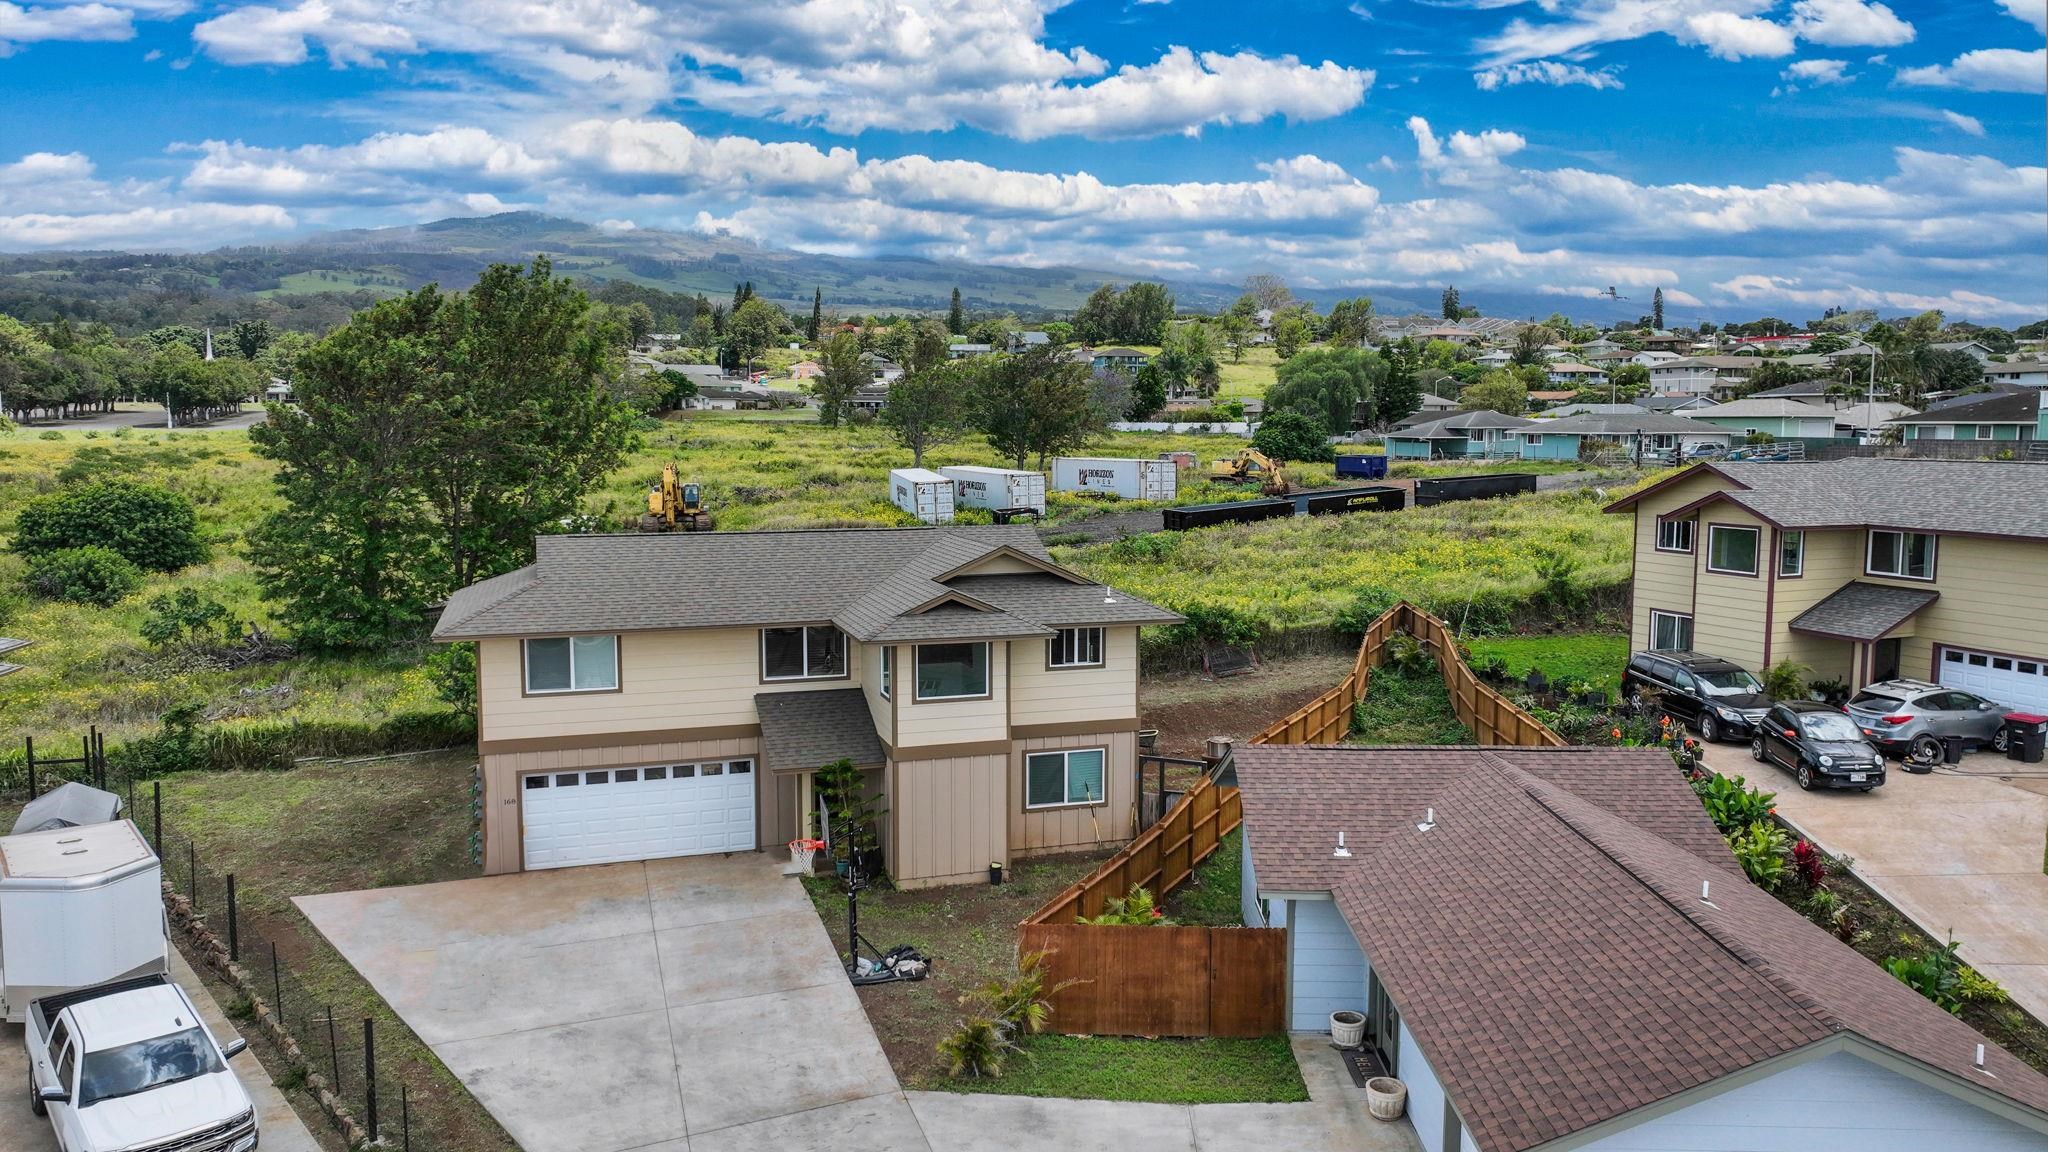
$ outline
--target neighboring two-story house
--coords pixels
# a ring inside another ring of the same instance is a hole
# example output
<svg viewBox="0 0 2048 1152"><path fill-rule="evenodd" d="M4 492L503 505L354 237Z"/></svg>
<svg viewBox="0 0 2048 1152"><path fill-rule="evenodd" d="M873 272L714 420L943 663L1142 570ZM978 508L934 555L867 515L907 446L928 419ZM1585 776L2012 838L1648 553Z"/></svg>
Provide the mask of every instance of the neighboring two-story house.
<svg viewBox="0 0 2048 1152"><path fill-rule="evenodd" d="M1607 511L1635 515L1631 642L1635 649L1693 649L1727 657L1757 671L1787 658L1809 669L1808 679L1839 679L1852 688L1901 675L1959 687L2011 706L2048 711L2048 523L2048 465L1983 461L1854 458L1813 463L1721 462L1698 465L1613 503Z"/></svg>
<svg viewBox="0 0 2048 1152"><path fill-rule="evenodd" d="M1135 831L1138 629L1178 621L1174 614L1057 566L1028 526L951 527L688 534L541 536L535 564L463 589L448 600L433 638L477 642L484 868L487 873L763 848L826 832L813 773L843 758L863 768L885 809L880 836L891 877L907 887L986 878L989 866L1036 853L1090 849L1127 840Z"/></svg>

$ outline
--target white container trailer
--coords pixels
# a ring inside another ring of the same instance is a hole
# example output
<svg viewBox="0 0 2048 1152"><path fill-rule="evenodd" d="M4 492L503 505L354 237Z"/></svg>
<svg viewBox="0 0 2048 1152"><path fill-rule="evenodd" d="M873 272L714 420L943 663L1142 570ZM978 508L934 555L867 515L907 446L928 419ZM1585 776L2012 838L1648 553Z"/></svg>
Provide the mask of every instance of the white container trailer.
<svg viewBox="0 0 2048 1152"><path fill-rule="evenodd" d="M126 978L166 972L167 942L159 860L133 822L122 820L0 837L0 1005L8 1022L23 1022L31 1000Z"/></svg>
<svg viewBox="0 0 2048 1152"><path fill-rule="evenodd" d="M1056 458L1053 463L1054 490L1065 492L1089 492L1115 495L1125 499L1169 502L1176 497L1178 469L1172 461L1116 458Z"/></svg>
<svg viewBox="0 0 2048 1152"><path fill-rule="evenodd" d="M890 474L891 499L895 505L928 524L946 524L953 520L955 490L952 481L935 471L919 468L893 469Z"/></svg>
<svg viewBox="0 0 2048 1152"><path fill-rule="evenodd" d="M994 511L1027 510L1043 515L1046 510L1046 477L1040 472L972 466L948 466L937 470L955 485L956 506Z"/></svg>

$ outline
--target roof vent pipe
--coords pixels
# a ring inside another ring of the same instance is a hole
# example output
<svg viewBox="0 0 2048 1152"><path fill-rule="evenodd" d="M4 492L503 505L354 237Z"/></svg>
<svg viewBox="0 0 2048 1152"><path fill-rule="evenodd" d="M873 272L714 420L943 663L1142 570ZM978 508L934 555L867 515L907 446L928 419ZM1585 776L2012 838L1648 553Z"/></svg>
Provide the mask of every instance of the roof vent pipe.
<svg viewBox="0 0 2048 1152"><path fill-rule="evenodd" d="M1985 1069L1986 1049L1984 1043L1978 1043L1975 1047L1975 1055L1974 1064L1977 1069L1981 1070Z"/></svg>
<svg viewBox="0 0 2048 1152"><path fill-rule="evenodd" d="M1349 858L1352 854L1346 845L1344 831L1339 831L1337 835L1337 844L1333 852L1333 858Z"/></svg>
<svg viewBox="0 0 2048 1152"><path fill-rule="evenodd" d="M1710 903L1710 880L1703 880L1702 883L1700 901Z"/></svg>
<svg viewBox="0 0 2048 1152"><path fill-rule="evenodd" d="M1432 829L1436 824L1433 806L1426 809L1426 815L1424 821L1417 825L1418 832L1426 832Z"/></svg>

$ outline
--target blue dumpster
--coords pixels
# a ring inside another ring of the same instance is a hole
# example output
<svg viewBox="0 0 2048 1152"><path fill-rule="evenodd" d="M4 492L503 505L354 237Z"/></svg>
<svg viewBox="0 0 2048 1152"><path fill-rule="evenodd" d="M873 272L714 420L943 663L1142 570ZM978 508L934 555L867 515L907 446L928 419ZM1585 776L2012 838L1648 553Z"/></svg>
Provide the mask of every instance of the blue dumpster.
<svg viewBox="0 0 2048 1152"><path fill-rule="evenodd" d="M1384 454L1340 454L1335 457L1335 475L1342 477L1352 477L1368 479L1384 479L1388 470L1388 459Z"/></svg>

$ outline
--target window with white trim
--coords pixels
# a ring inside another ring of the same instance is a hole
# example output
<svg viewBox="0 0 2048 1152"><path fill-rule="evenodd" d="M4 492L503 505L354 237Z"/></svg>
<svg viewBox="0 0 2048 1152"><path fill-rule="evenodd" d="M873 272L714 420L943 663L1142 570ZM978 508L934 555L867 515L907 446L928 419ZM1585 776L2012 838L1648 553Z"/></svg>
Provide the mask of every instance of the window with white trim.
<svg viewBox="0 0 2048 1152"><path fill-rule="evenodd" d="M1025 768L1026 808L1043 808L1105 803L1106 750L1101 748L1027 754Z"/></svg>
<svg viewBox="0 0 2048 1152"><path fill-rule="evenodd" d="M916 700L921 702L938 700L983 697L989 695L989 644L984 642L917 645L915 653L916 681Z"/></svg>
<svg viewBox="0 0 2048 1152"><path fill-rule="evenodd" d="M523 641L525 689L528 694L612 691L619 687L617 635L586 636L530 638Z"/></svg>
<svg viewBox="0 0 2048 1152"><path fill-rule="evenodd" d="M1654 650L1671 651L1687 651L1692 647L1693 620L1690 615L1652 610L1650 614L1650 648Z"/></svg>
<svg viewBox="0 0 2048 1152"><path fill-rule="evenodd" d="M828 625L761 629L762 679L767 681L841 678L847 674L845 637L836 626Z"/></svg>
<svg viewBox="0 0 2048 1152"><path fill-rule="evenodd" d="M1709 525L1706 567L1709 572L1753 576L1758 574L1758 556L1761 530L1753 527L1722 525Z"/></svg>
<svg viewBox="0 0 2048 1152"><path fill-rule="evenodd" d="M1936 538L1933 534L1882 530L1872 530L1869 535L1866 570L1868 574L1929 581L1935 577Z"/></svg>
<svg viewBox="0 0 2048 1152"><path fill-rule="evenodd" d="M1804 533L1800 531L1787 531L1780 534L1779 548L1778 575L1782 577L1797 577L1803 574Z"/></svg>
<svg viewBox="0 0 2048 1152"><path fill-rule="evenodd" d="M1657 523L1656 549L1660 551L1691 553L1694 548L1696 521L1692 519L1660 519Z"/></svg>
<svg viewBox="0 0 2048 1152"><path fill-rule="evenodd" d="M1976 426L1975 438L1981 440L1990 440L1995 438L1995 426L1988 424L1981 424Z"/></svg>
<svg viewBox="0 0 2048 1152"><path fill-rule="evenodd" d="M1059 629L1054 637L1049 640L1048 665L1053 668L1098 667L1104 664L1104 629L1097 627Z"/></svg>
<svg viewBox="0 0 2048 1152"><path fill-rule="evenodd" d="M885 646L881 649L880 660L880 682L879 691L881 698L890 699L893 685L894 646Z"/></svg>

